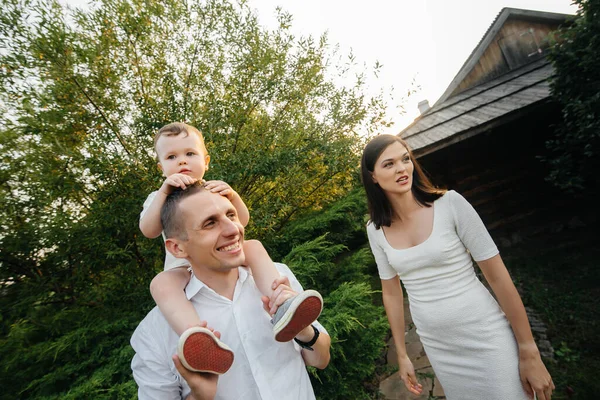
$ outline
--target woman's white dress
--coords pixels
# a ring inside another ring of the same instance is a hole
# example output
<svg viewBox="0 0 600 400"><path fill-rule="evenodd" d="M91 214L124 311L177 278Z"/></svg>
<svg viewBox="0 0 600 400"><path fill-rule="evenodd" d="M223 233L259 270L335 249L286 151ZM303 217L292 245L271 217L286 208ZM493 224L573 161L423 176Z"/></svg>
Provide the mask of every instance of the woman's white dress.
<svg viewBox="0 0 600 400"><path fill-rule="evenodd" d="M436 375L440 381L449 400L528 400L520 382L518 364L518 350L514 336L508 321L496 301L476 276L471 257L477 261L486 260L498 254L498 250L476 211L461 195L454 191L449 192L434 202L433 230L429 238L419 245L405 249L395 249L390 246L382 229L377 230L372 222L366 225L371 248L375 257L381 279L392 279L399 275L407 292L412 316L422 343Z"/></svg>

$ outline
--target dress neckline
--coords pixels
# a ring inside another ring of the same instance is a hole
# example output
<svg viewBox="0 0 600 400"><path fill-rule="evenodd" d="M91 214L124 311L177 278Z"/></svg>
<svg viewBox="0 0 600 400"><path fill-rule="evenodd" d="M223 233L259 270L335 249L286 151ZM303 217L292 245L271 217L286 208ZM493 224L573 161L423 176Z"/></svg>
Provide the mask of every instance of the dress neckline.
<svg viewBox="0 0 600 400"><path fill-rule="evenodd" d="M388 240L382 225L381 232L383 236L385 243L392 249L398 251L404 251L414 249L422 246L430 240L434 233L436 225L436 214L437 216L436 208L436 204L437 200L441 199L441 197L433 201L431 205L433 212L431 231L429 235L425 240L420 243L410 247L402 248L396 248L392 246Z"/></svg>

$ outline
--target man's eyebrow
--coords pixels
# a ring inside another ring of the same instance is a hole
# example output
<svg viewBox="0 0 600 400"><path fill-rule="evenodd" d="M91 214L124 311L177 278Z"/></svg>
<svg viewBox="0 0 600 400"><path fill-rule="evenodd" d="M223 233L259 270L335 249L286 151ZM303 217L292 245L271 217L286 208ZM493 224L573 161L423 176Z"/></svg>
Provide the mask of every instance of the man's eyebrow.
<svg viewBox="0 0 600 400"><path fill-rule="evenodd" d="M219 211L215 213L210 215L204 218L198 223L198 227L202 227L207 221L211 221L218 220L219 216L221 215ZM232 212L234 212L237 216L237 209L233 206L229 207L224 213L226 215Z"/></svg>

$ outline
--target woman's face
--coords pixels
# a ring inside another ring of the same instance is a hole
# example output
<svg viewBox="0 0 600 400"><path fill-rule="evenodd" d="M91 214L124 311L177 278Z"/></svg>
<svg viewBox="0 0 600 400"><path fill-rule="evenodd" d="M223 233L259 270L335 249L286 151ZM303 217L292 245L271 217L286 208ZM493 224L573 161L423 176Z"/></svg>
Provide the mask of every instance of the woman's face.
<svg viewBox="0 0 600 400"><path fill-rule="evenodd" d="M381 154L375 163L372 175L373 181L378 184L387 193L403 194L411 191L414 166L407 150L406 147L399 142L394 142L387 147Z"/></svg>

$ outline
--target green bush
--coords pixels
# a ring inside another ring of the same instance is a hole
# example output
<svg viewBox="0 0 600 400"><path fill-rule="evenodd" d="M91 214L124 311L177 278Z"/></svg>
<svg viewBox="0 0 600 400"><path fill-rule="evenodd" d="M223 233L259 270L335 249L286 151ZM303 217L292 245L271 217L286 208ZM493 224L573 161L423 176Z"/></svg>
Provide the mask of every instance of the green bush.
<svg viewBox="0 0 600 400"><path fill-rule="evenodd" d="M371 308L365 278L366 253L349 256L347 251L364 243L363 221L364 201L357 192L337 203L354 185L362 138L360 131L373 132L385 124L382 97L367 98L362 70L353 85L338 87L339 77L330 74L338 56L325 38L296 38L291 32L291 15L278 11L279 27L266 31L245 1L209 0L203 2L115 0L93 2L87 11L68 10L61 2L2 0L0 19L0 232L0 397L4 399L84 398L113 399L136 396L129 365L132 352L128 341L136 325L153 305L148 288L151 278L163 268L163 242L142 237L137 220L145 197L163 182L151 152L153 132L168 121L187 121L204 131L212 162L207 179L224 179L243 196L253 216L247 235L263 240L279 261L286 255L305 283L325 293L327 306L336 310L338 297L357 307L340 309L330 328L335 337L335 358L330 371L345 371L341 355L370 363L361 351L377 353L381 310ZM342 388L360 386L360 378L369 375L368 367L330 383ZM339 67L341 78L357 71ZM360 343L361 350L346 347Z"/></svg>
<svg viewBox="0 0 600 400"><path fill-rule="evenodd" d="M551 83L551 92L554 99L561 107L562 120L556 127L555 135L545 143L550 154L544 158L550 170L547 179L559 188L579 192L585 189L591 190L598 187L600 180L596 171L600 170L600 67L600 0L574 0L573 3L579 5L578 16L573 22L556 33L558 39L551 49L549 56L555 70Z"/></svg>
<svg viewBox="0 0 600 400"><path fill-rule="evenodd" d="M362 247L349 251L347 245L356 242L358 237L362 237L365 246L364 219L366 208L363 191L359 188L320 213L308 215L291 224L281 236L287 238L283 243L293 242L295 238L308 238L323 231L327 232L307 242L295 246L284 259L305 287L318 290L324 297L324 310L320 320L332 337L331 363L324 371L312 369L313 385L319 399L354 399L371 398L374 394L367 384L373 380L377 361L381 356L386 344L385 339L389 329L383 307L374 305L372 299L374 292L370 284L369 270L374 265L374 259L369 249Z"/></svg>
<svg viewBox="0 0 600 400"><path fill-rule="evenodd" d="M297 217L292 224L288 225L275 235L271 235L265 238L264 243L274 257L279 258L289 253L293 247L322 235L327 234L328 241L339 244L343 244L351 248L359 247L366 242L365 220L366 210L366 197L362 188L357 185L358 178L355 176L355 188L341 199L319 210L310 212Z"/></svg>
<svg viewBox="0 0 600 400"><path fill-rule="evenodd" d="M382 307L374 305L371 299L373 291L364 272L373 258L367 250L361 249L333 263L334 258L343 247L327 241L322 236L312 241L296 247L284 261L290 266L306 288L318 289L324 297L324 309L320 321L327 329L332 339L331 364L324 370L311 369L314 387L319 399L353 399L368 398L374 394L368 392L365 383L373 379L377 360L379 359L386 344L385 340L389 327Z"/></svg>

